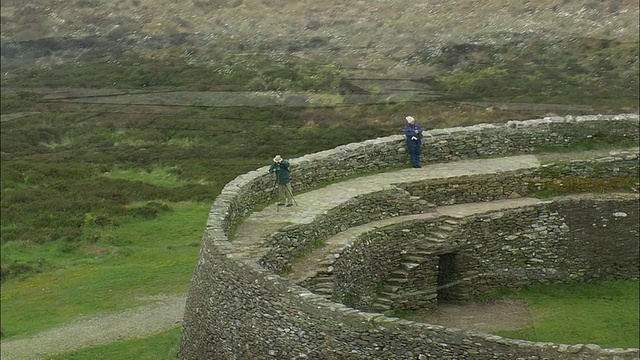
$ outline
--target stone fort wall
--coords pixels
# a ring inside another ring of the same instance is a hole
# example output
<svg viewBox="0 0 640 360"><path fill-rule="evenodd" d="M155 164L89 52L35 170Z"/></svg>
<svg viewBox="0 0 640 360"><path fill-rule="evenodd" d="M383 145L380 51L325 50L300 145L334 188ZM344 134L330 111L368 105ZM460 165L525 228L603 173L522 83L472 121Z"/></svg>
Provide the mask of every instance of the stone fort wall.
<svg viewBox="0 0 640 360"><path fill-rule="evenodd" d="M363 311L390 310L414 310L434 307L439 299L463 301L486 294L499 287L516 288L531 284L584 282L605 280L638 278L639 258L638 197L634 194L618 196L564 197L512 209L484 212L454 219L444 216L409 221L373 229L358 235L327 268L331 269L331 278L319 273L321 281L307 280L306 287L314 291L316 282L326 289L329 281L333 283L331 299ZM438 270L448 266L445 279ZM380 283L394 289L380 289ZM438 237L445 232L446 237Z"/></svg>
<svg viewBox="0 0 640 360"><path fill-rule="evenodd" d="M390 185L386 190L366 194L356 197L318 217L315 221L309 224L287 226L266 239L270 250L261 258L260 263L263 267L277 272L288 271L292 260L304 253L316 243L324 240L335 234L348 228L392 217L425 213L433 210L434 206L441 206L527 197L561 180L563 176L570 175L574 179L592 179L596 177L603 182L627 178L637 180L638 168L638 150L630 151L623 151L614 157L553 163L524 170L504 172L493 174L434 179Z"/></svg>
<svg viewBox="0 0 640 360"><path fill-rule="evenodd" d="M285 251L276 251L261 264L237 256L229 235L253 207L267 201L271 188L271 180L265 167L238 177L227 185L212 205L186 306L180 355L184 359L479 359L633 359L638 358L637 349L605 349L592 345L564 345L511 340L492 335L451 329L392 318L332 302L284 279L270 270L285 266L290 259L277 258ZM435 162L491 156L525 154L545 146L569 146L588 141L620 142L626 140L638 142L638 114L610 116L563 117L511 122L502 125L485 125L428 131L423 145L424 161ZM408 164L402 134L343 146L291 160L295 174L294 187L298 191L354 174ZM529 230L514 234L502 234L498 238L507 242L509 236L525 239L545 225L547 233L578 231L579 227L562 230L562 222L552 220L547 226L539 216L558 217L566 206L554 204L541 209L522 209L487 220L481 216L465 219L459 233L496 234L515 220L530 219ZM600 276L592 258L585 260L576 272L576 279L638 277L637 255L634 266L632 257L615 271ZM549 255L528 254L536 267L541 262L559 261L567 254L594 253L579 245L567 248L552 260L557 248L550 248ZM521 278L500 270L508 267L498 265L482 272L493 274L484 283L509 283ZM397 208L391 205L401 203L407 189L401 189L393 193L377 195L389 199L389 212ZM442 196L446 200L424 199L422 208L405 207L408 214L423 211L437 201L451 201L451 196ZM556 281L539 266L528 273L529 277ZM612 207L604 205L597 218L612 221ZM472 247L486 240L479 236L468 240ZM590 202L571 201L579 207L594 208ZM468 258L483 253L480 249L459 256ZM632 218L634 201L623 206ZM357 221L370 221L376 215L368 215ZM637 239L626 241L637 249ZM612 163L630 160L612 159ZM630 237L627 232L615 236ZM508 189L510 196L518 189ZM318 234L318 240L327 234Z"/></svg>

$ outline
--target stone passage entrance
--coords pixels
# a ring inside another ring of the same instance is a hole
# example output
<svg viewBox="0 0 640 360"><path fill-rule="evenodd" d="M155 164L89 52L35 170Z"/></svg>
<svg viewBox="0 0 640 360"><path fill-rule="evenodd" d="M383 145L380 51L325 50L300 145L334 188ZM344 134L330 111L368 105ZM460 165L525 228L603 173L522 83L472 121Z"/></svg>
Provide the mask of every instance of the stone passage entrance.
<svg viewBox="0 0 640 360"><path fill-rule="evenodd" d="M458 275L459 271L457 261L457 257L456 253L447 253L438 255L438 264L437 287L437 302L449 302L458 300L459 296L456 284L459 277Z"/></svg>

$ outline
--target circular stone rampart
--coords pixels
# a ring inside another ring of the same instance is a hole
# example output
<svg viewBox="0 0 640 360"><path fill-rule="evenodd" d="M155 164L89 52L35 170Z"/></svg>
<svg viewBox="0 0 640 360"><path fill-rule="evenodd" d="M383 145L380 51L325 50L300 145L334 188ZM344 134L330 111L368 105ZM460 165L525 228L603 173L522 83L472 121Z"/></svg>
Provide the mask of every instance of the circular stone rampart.
<svg viewBox="0 0 640 360"><path fill-rule="evenodd" d="M330 294L332 300L363 311L414 310L434 307L438 301L467 301L501 287L516 288L533 284L585 282L619 279L638 279L639 253L638 194L620 194L566 196L543 200L528 199L524 201L495 201L496 210L476 204L438 207L435 212L421 216L399 216L384 226L381 221L362 227L360 232L351 232L352 239L345 247L333 253L340 254L331 261L325 261L317 273L304 280L303 285L314 292Z"/></svg>
<svg viewBox="0 0 640 360"><path fill-rule="evenodd" d="M378 313L367 313L329 300L295 284L260 265L254 259L238 256L238 249L228 240L231 233L255 207L266 202L270 194L271 180L265 167L237 177L225 187L211 208L186 305L180 351L181 359L638 359L638 349L604 349L594 345L565 345L514 340L488 334L460 330L386 317ZM638 114L626 114L614 116L561 117L509 122L503 125L485 125L428 131L423 146L424 160L429 163L497 156L525 154L545 146L570 146L587 141L638 141ZM323 183L338 181L347 176L406 164L409 159L404 149L403 136L397 135L343 146L291 160L297 191L310 189ZM469 224L481 227L487 221L469 219ZM600 225L600 231L609 231Z"/></svg>

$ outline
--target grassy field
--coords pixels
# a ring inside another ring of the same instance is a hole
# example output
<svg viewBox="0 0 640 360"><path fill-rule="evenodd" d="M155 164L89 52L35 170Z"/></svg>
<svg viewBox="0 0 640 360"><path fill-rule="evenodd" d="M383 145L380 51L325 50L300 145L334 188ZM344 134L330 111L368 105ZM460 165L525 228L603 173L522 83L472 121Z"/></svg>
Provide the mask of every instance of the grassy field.
<svg viewBox="0 0 640 360"><path fill-rule="evenodd" d="M72 320L80 316L135 307L148 302L151 297L162 294L182 294L187 293L210 203L174 203L170 210L150 220L126 220L118 227L103 229L99 232L100 240L93 243L85 243L70 250L63 244L28 245L14 242L6 244L2 247L3 256L25 263L36 262L40 259L46 259L50 269L37 274L31 274L2 283L2 322L4 338L24 337Z"/></svg>
<svg viewBox="0 0 640 360"><path fill-rule="evenodd" d="M45 358L48 360L93 360L98 359L121 360L128 360L132 359L141 360L168 360L177 359L180 331L180 327L149 337L123 341L107 345L91 347L80 351Z"/></svg>
<svg viewBox="0 0 640 360"><path fill-rule="evenodd" d="M542 342L552 342L568 344L583 343L597 344L604 347L640 348L639 327L639 285L637 281L616 281L594 284L548 285L530 287L521 291L512 292L508 295L526 300L531 314L534 320L534 325L521 330L500 332L496 334L507 337Z"/></svg>

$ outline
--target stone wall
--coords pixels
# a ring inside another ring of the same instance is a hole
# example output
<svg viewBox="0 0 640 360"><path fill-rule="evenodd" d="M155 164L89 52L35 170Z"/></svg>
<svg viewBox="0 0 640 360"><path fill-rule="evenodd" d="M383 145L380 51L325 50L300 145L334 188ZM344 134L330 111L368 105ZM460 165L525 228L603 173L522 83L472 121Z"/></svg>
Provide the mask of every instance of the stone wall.
<svg viewBox="0 0 640 360"><path fill-rule="evenodd" d="M529 284L544 283L562 283L620 279L637 279L639 269L638 248L638 199L634 197L627 200L605 199L567 199L529 208L524 208L465 219L462 234L464 241L461 246L468 249L469 259L475 259L476 263L472 265L482 275L476 282L482 282L484 286L497 286L518 287Z"/></svg>
<svg viewBox="0 0 640 360"><path fill-rule="evenodd" d="M568 147L587 142L614 143L625 142L637 144L640 138L638 127L639 114L623 114L619 115L608 115L553 117L523 121L511 121L504 124L482 124L466 127L426 130L422 150L424 162L441 162L490 156L502 156L529 153L541 148L556 147ZM403 135L395 135L341 146L333 149L307 155L295 159L291 159L294 191L303 191L317 186L323 183L336 181L347 176L399 166L408 165L409 161ZM265 203L272 194L272 180L267 166L237 177L224 188L218 198L220 204L228 204L224 224L226 233L254 207Z"/></svg>
<svg viewBox="0 0 640 360"><path fill-rule="evenodd" d="M572 182L582 179L595 184L604 183L611 179L637 178L639 169L639 158L638 149L619 152L616 156L609 156L602 158L565 161L557 161L553 163L543 164L540 168L522 171L505 172L489 176L467 176L450 179L437 179L412 183L398 184L400 188L407 190L413 196L417 196L431 204L442 205L487 201L530 196L537 192L542 192L551 188L558 189L554 184L561 184L563 179L571 178Z"/></svg>
<svg viewBox="0 0 640 360"><path fill-rule="evenodd" d="M411 322L359 311L327 300L289 282L250 260L236 257L233 244L228 241L228 235L252 208L267 201L271 188L271 180L264 167L236 178L225 187L211 208L187 301L179 356L183 359L638 359L638 349L605 349L592 345L562 345L512 340L491 335ZM591 139L614 142L625 140L638 141L638 115L549 118L496 125L480 125L471 127L429 131L424 146L425 161L442 161L490 155L506 155L530 152L541 146L565 146ZM292 169L295 173L294 184L296 191L312 188L323 182L340 180L344 176L406 164L408 160L401 136L392 136L344 146L292 160Z"/></svg>
<svg viewBox="0 0 640 360"><path fill-rule="evenodd" d="M591 181L629 177L638 178L638 150L621 152L620 156L597 159L578 160L552 163L534 169L506 172L490 175L465 176L445 179L432 179L409 183L402 183L390 186L388 190L362 195L352 199L345 204L333 209L310 224L289 226L277 232L266 241L270 248L260 262L264 267L277 272L289 270L292 259L304 253L316 243L348 228L391 217L429 212L435 206L469 203L532 196L534 192L543 190L559 179L569 177L587 178Z"/></svg>
<svg viewBox="0 0 640 360"><path fill-rule="evenodd" d="M486 294L499 287L516 288L532 284L580 282L619 279L637 279L640 268L639 249L638 197L633 194L624 195L619 194L588 197L563 197L534 206L484 213L459 219L446 239L437 240L432 234L448 220L444 217L396 224L360 234L340 255L332 265L334 277L334 299L357 309L372 311L381 291L380 286L394 271L400 271L410 255L414 266L405 269L404 281L396 283L389 310L410 310L434 307L437 301L437 287L449 286L447 291L458 300L467 300L479 295ZM448 284L438 283L438 259L444 254L454 255L455 271L447 280Z"/></svg>
<svg viewBox="0 0 640 360"><path fill-rule="evenodd" d="M435 254L444 247L455 246L455 239L451 239L447 244L435 244L429 240L431 231L443 225L445 218L415 220L379 228L359 235L341 254L333 265L334 281L333 299L363 311L376 311L374 304L383 290L383 286L391 273L402 268L402 263L413 262L416 266L408 270L409 274L400 282L393 284L399 288L392 299L393 303L389 306L389 310L401 310L429 308L435 304L437 265ZM425 256L420 261L407 259L407 256L419 256L417 249L426 244L430 245L429 253L435 256Z"/></svg>
<svg viewBox="0 0 640 360"><path fill-rule="evenodd" d="M417 201L406 191L392 186L390 189L356 197L339 207L332 209L318 219L309 224L288 226L272 235L266 242L270 248L266 255L262 257L260 264L266 268L277 272L289 270L292 260L310 248L316 243L324 240L337 233L358 225L395 216L423 213L428 207L426 202Z"/></svg>

